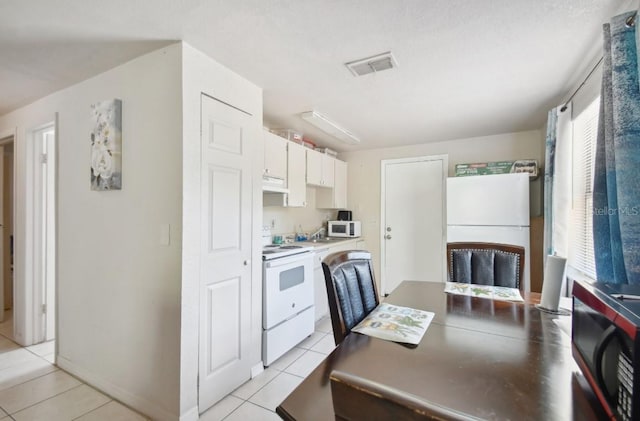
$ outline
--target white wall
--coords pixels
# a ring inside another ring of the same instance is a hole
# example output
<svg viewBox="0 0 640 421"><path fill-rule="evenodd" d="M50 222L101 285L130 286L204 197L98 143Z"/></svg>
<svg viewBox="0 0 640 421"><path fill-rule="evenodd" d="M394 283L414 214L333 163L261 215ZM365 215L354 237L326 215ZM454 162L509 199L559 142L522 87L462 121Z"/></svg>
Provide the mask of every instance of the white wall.
<svg viewBox="0 0 640 421"><path fill-rule="evenodd" d="M196 420L198 416L197 396L198 352L200 249L201 240L200 219L201 178L200 165L200 144L201 92L250 113L261 134L262 120L262 90L188 45L183 43L183 122L184 126L183 165L183 232L182 303L182 340L180 360L181 375L180 384L180 412L182 420ZM261 180L264 151L261 136L253 146L254 161L252 226L253 235L252 260L252 300L251 357L258 365L261 360L261 290L261 274L262 268L260 235L262 200Z"/></svg>
<svg viewBox="0 0 640 421"><path fill-rule="evenodd" d="M326 226L326 220L334 220L337 215L337 211L328 209L316 209L316 192L319 187L307 187L307 206L303 208L301 207L291 207L267 206L263 207L263 225L271 226L272 235L279 235L294 234L302 228L303 232L311 234L321 226Z"/></svg>
<svg viewBox="0 0 640 421"><path fill-rule="evenodd" d="M84 380L156 419L176 419L179 411L179 378L180 324L182 146L180 45L176 44L136 59L36 102L0 118L0 132L17 127L17 209L24 209L27 135L34 127L52 121L58 112L58 179L57 183L58 245L57 265L58 297L58 364ZM113 98L122 99L122 160L123 176L122 191L91 192L89 171L91 119L90 104ZM16 242L24 248L25 221L18 211L16 225ZM160 224L171 224L171 246L160 246ZM24 274L25 260L17 259L17 271ZM24 283L24 278L17 277L16 283Z"/></svg>
<svg viewBox="0 0 640 421"><path fill-rule="evenodd" d="M537 159L540 166L543 162L543 137L539 130L456 140L399 147L348 152L339 154L339 158L348 162L348 208L353 211L353 219L362 221L363 236L374 261L374 269L376 274L380 273L380 169L380 160L433 155L448 155L449 175L454 175L455 165L460 163L483 162L523 159ZM376 275L377 281L380 282L380 276Z"/></svg>

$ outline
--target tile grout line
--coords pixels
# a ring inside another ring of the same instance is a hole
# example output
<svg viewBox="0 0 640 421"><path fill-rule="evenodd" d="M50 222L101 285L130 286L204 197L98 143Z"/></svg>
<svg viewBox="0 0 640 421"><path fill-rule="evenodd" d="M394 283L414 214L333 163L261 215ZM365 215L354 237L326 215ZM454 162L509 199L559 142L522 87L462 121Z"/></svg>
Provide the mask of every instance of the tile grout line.
<svg viewBox="0 0 640 421"><path fill-rule="evenodd" d="M305 351L297 358L289 364L282 370L273 369L279 373L253 393L246 399L233 394L232 391L231 395L243 401L240 405L224 417L221 419L224 420L231 416L235 412L242 406L247 403L251 404L275 414L276 412L257 403L251 402L250 399L275 380L279 376L284 373L304 380L305 377L290 373L285 371L285 370L303 356L309 350L302 348L298 348Z"/></svg>
<svg viewBox="0 0 640 421"><path fill-rule="evenodd" d="M291 376L304 380L307 377L287 372L286 369L288 368L310 351L325 356L330 355L310 349L332 332L324 332L319 330L315 330L314 333L320 333L322 334L319 340L314 343L310 348L304 348L297 346L293 347L304 351L296 358L280 370L276 368L272 369L278 372L274 377L254 392L246 399L236 395L234 395L232 391L228 396L232 396L242 401L243 402L222 418L222 420L226 420L241 407L247 403L263 409L271 413L276 414L275 410L272 410L261 405L250 401L250 399L275 380L279 376L284 373ZM313 369L317 368L317 366Z"/></svg>
<svg viewBox="0 0 640 421"><path fill-rule="evenodd" d="M56 366L52 364L51 364L54 368L54 370L37 376L26 380L19 383L17 383L5 388L4 389L0 388L0 393L10 389L17 386L22 385L30 381L35 380L58 371L63 371ZM19 366L25 363L19 363L21 364L14 365L10 367L5 368L7 369L0 370L0 373L5 370L10 368Z"/></svg>
<svg viewBox="0 0 640 421"><path fill-rule="evenodd" d="M32 351L29 347L25 347L16 342L13 338L8 337L4 332L0 332L0 336L12 342L19 347L15 349L23 349L54 367L54 370L13 385L4 389L1 389L0 392L6 391L34 380L44 377L57 371L61 371L77 380L79 384L54 395L23 408L11 414L5 410L5 411L12 420L14 419L12 415L31 407L39 404L74 389L86 384L86 383L74 376L61 369L54 363L49 362L44 356ZM55 351L53 353L45 355L55 355ZM109 401L105 405L113 400L109 397ZM45 341L41 343L51 342L49 341ZM94 408L90 412L98 408Z"/></svg>
<svg viewBox="0 0 640 421"><path fill-rule="evenodd" d="M80 383L75 386L60 392L45 399L33 404L19 410L14 413L15 414L33 406L37 405L62 394L79 387L85 385L103 395L109 399L106 403L95 408L79 416L83 416L113 401L117 402L124 406L128 409L133 410L127 406L114 399L110 396L96 389L74 375L66 371L61 369L54 363L49 362L44 356L38 354L27 347L23 347L12 339L0 332L0 335L18 346L16 349L23 349L55 368L54 370L16 384L4 389L0 389L0 393L17 386L22 385L30 381L35 380L56 372L56 371L60 371L72 377ZM136 411L133 411L145 418L146 416ZM13 416L6 411L12 420L14 420ZM54 353L45 355L55 355L55 350Z"/></svg>
<svg viewBox="0 0 640 421"><path fill-rule="evenodd" d="M86 384L82 383L80 384L72 387L66 390L51 396L45 399L27 406L11 414L8 414L11 416L23 411L27 409L35 406L47 401L63 394L80 387Z"/></svg>
<svg viewBox="0 0 640 421"><path fill-rule="evenodd" d="M105 404L100 405L97 407L92 409L87 412L80 415L72 419L72 421L82 417L91 413L97 410L114 401L113 399L108 399L110 400L104 403Z"/></svg>

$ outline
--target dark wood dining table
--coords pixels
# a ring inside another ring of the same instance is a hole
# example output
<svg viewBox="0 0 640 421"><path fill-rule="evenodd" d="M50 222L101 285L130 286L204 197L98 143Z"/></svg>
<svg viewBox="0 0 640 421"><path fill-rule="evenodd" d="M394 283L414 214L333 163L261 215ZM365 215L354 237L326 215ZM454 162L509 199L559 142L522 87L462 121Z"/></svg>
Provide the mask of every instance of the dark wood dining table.
<svg viewBox="0 0 640 421"><path fill-rule="evenodd" d="M285 420L335 420L329 376L336 369L396 388L434 403L478 418L490 420L592 420L604 419L593 395L572 357L570 336L561 326L570 326L570 317L541 312L535 305L539 300L539 294L525 294L525 303L518 303L444 293L444 284L439 282L404 281L384 302L434 312L435 316L418 346L413 348L400 344L355 333L351 333L277 408L276 412Z"/></svg>

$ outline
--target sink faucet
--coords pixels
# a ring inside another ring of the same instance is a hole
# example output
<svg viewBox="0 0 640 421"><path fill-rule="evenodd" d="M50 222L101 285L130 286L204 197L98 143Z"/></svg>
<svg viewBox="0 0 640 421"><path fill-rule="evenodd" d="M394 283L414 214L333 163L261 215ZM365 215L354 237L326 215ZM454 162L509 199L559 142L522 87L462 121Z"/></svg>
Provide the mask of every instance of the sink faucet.
<svg viewBox="0 0 640 421"><path fill-rule="evenodd" d="M316 230L312 235L311 233L310 239L318 239L322 238L326 230L324 227L320 227L320 228Z"/></svg>

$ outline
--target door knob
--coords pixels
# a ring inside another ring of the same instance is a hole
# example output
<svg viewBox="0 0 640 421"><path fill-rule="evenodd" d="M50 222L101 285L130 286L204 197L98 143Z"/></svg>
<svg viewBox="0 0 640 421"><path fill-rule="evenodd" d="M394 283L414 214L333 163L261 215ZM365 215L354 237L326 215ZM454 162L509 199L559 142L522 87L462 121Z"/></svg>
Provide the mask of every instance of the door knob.
<svg viewBox="0 0 640 421"><path fill-rule="evenodd" d="M387 232L391 232L391 227L387 227L386 230Z"/></svg>
<svg viewBox="0 0 640 421"><path fill-rule="evenodd" d="M249 264L249 260L244 260L243 262L244 266L248 266Z"/></svg>
<svg viewBox="0 0 640 421"><path fill-rule="evenodd" d="M388 234L384 237L389 240L390 239L392 238L391 235Z"/></svg>

